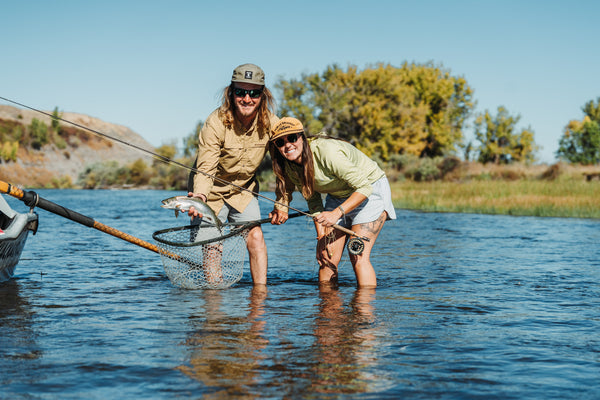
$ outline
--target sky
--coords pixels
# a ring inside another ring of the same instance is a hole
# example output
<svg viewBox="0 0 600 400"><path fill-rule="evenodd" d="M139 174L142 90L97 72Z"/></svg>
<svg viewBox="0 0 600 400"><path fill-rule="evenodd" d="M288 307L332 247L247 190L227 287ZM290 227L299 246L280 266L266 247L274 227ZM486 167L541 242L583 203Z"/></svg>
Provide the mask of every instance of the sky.
<svg viewBox="0 0 600 400"><path fill-rule="evenodd" d="M599 0L530 0L506 1L426 0L314 1L288 2L271 0L227 1L28 0L2 2L0 73L0 96L38 109L82 113L131 128L155 146L174 143L181 148L183 139L218 106L223 88L229 84L233 68L244 63L256 63L266 72L266 85L272 87L278 79L301 78L302 74L321 73L333 63L343 68L353 65L361 69L379 62L399 67L405 62L421 64L432 63L449 71L452 76L463 77L474 91L477 113L488 111L495 115L499 106L505 107L511 115L521 116L516 130L532 129L541 150L536 154L540 163L553 163L560 138L569 120L584 118L581 108L588 102L600 98ZM466 140L473 140L471 123L465 130ZM1 99L0 104L14 105Z"/></svg>

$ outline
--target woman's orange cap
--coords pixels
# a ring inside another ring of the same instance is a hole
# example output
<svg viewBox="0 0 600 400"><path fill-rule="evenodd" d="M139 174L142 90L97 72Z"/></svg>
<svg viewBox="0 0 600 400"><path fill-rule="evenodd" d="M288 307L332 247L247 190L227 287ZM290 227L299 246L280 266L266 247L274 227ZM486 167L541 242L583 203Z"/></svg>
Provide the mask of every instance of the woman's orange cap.
<svg viewBox="0 0 600 400"><path fill-rule="evenodd" d="M304 129L302 123L298 119L291 117L284 117L272 128L272 135L270 140L274 140L282 136L286 136L290 134L297 133L303 133Z"/></svg>

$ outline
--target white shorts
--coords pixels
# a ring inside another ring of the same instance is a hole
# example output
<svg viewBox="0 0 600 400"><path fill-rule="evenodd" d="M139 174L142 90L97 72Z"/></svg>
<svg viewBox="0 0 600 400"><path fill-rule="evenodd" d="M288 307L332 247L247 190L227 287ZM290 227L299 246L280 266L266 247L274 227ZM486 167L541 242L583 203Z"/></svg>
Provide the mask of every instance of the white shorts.
<svg viewBox="0 0 600 400"><path fill-rule="evenodd" d="M363 224L375 221L378 219L383 211L387 211L387 220L391 220L396 219L395 209L394 209L391 198L391 190L387 178L385 176L373 183L373 191L371 195L356 208L340 219L336 224L349 228L353 225ZM348 198L338 198L327 194L325 205L325 211L332 211L345 201Z"/></svg>

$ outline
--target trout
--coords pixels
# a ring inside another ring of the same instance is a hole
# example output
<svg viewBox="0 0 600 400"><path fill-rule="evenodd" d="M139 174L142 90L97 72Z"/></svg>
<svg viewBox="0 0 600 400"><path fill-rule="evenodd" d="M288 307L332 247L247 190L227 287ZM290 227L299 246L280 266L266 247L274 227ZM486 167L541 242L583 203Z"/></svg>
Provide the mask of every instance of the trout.
<svg viewBox="0 0 600 400"><path fill-rule="evenodd" d="M213 211L205 202L198 198L183 196L175 196L162 200L162 208L175 210L175 216L177 217L180 211L183 212L187 212L192 207L202 215L202 219L207 221L215 225L221 230L222 228L222 224Z"/></svg>

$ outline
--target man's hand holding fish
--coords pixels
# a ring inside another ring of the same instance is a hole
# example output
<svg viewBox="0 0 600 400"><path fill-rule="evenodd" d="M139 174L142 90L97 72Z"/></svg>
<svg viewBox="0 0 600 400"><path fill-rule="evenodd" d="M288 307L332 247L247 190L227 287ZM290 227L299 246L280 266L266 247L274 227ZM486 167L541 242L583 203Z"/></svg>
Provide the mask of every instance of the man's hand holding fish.
<svg viewBox="0 0 600 400"><path fill-rule="evenodd" d="M202 198L204 195L194 195L190 192L187 196L175 196L162 200L161 208L171 209L175 210L175 214L177 218L179 212L187 212L192 219L196 218L202 218L208 222L220 228L222 226L221 222L217 217L214 212L205 202Z"/></svg>
<svg viewBox="0 0 600 400"><path fill-rule="evenodd" d="M190 216L192 220L197 217L198 218L202 218L203 215L200 210L192 206L188 211L188 216ZM207 199L205 195L201 194L196 194L192 192L188 192L188 197L193 198L197 198L201 200L202 202L206 203Z"/></svg>

